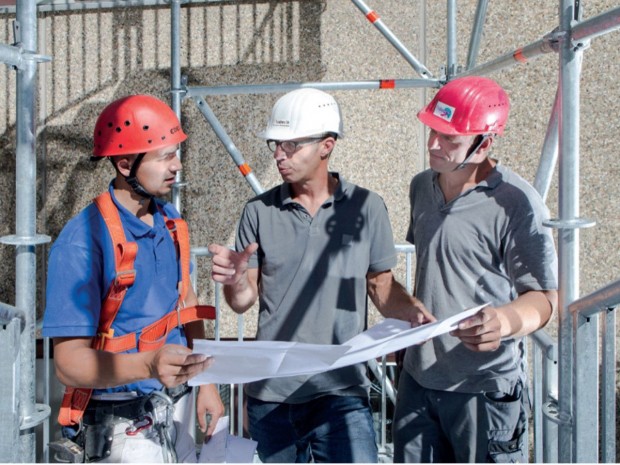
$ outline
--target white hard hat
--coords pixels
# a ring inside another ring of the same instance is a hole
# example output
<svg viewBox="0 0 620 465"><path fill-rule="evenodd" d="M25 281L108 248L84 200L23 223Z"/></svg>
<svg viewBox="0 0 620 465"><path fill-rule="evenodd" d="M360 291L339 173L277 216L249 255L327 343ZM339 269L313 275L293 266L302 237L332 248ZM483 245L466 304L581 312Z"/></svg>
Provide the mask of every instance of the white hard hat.
<svg viewBox="0 0 620 465"><path fill-rule="evenodd" d="M290 92L279 98L274 106L266 129L258 136L268 140L290 140L305 137L315 136L327 133L335 133L339 138L343 136L342 120L339 106L332 96L320 90L311 88L302 88Z"/></svg>

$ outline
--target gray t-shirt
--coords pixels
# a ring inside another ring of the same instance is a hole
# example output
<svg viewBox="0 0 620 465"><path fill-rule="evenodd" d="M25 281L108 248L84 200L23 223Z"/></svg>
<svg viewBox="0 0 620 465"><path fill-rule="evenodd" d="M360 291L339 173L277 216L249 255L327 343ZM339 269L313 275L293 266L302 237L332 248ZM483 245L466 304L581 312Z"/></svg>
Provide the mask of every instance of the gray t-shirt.
<svg viewBox="0 0 620 465"><path fill-rule="evenodd" d="M541 224L548 216L548 211L540 197L531 185L507 168L497 165L487 178L472 189L447 203L437 181L437 174L429 169L413 177L410 188L411 218L406 240L416 245L416 275L415 294L438 319L443 319L466 309L486 303L496 307L508 303L526 291L557 289L557 259L551 231ZM425 343L408 349L405 360L405 368L421 386L433 389L474 393L488 391L510 392L517 379L524 378L523 340L505 339L497 351L477 353L464 348L459 339L448 335L443 335Z"/></svg>
<svg viewBox="0 0 620 465"><path fill-rule="evenodd" d="M241 216L236 243L237 250L241 250L254 241L260 245L258 251L250 260L250 267L259 267L259 318L257 340L295 341L319 344L340 344L366 329L367 321L367 273L391 270L396 264L396 255L391 227L385 204L377 194L340 179L337 190L321 207L313 217L299 204L291 200L289 184L284 183L258 196L247 203ZM364 363L311 376L298 376L263 380L246 385L246 394L270 402L302 403L326 394L366 396L368 383Z"/></svg>

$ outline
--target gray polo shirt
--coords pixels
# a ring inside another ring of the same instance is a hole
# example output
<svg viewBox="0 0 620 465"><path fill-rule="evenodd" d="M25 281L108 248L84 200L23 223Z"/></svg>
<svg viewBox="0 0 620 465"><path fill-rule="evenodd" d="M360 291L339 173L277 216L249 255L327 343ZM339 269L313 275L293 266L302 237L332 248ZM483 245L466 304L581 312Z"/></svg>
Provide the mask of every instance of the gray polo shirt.
<svg viewBox="0 0 620 465"><path fill-rule="evenodd" d="M385 204L377 194L341 179L336 172L331 174L340 180L333 196L327 199L313 218L300 204L291 200L289 184L284 183L258 196L247 203L241 216L236 243L237 250L241 250L254 241L259 244L259 249L250 261L250 267L259 267L259 316L257 340L295 341L320 344L339 344L367 329L367 273L391 270L396 264L396 255L391 227ZM264 401L301 403L326 394L366 396L368 383L363 363L312 376L299 376L259 381L246 385L246 394Z"/></svg>
<svg viewBox="0 0 620 465"><path fill-rule="evenodd" d="M557 289L557 260L551 231L541 224L548 216L548 211L539 195L526 181L505 167L498 165L485 180L472 189L447 203L437 182L437 174L429 169L413 177L410 188L411 220L406 240L416 245L416 275L415 294L439 320L469 308L489 302L493 306L507 304L526 291ZM444 335L407 350L405 368L421 386L433 389L474 393L484 391L497 391L510 392L517 379L523 377L522 340L505 339L498 350L491 352L475 353L464 347L456 337Z"/></svg>

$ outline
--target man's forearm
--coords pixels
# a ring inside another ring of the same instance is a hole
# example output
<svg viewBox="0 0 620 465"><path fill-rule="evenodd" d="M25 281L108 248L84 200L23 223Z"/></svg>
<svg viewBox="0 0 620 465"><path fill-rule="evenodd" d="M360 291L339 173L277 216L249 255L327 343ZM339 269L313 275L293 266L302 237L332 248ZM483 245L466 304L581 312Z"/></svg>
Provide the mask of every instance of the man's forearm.
<svg viewBox="0 0 620 465"><path fill-rule="evenodd" d="M253 305L257 298L257 291L255 287L250 284L248 278L242 278L240 281L234 284L224 285L224 292L225 300L234 311L240 314L245 312Z"/></svg>
<svg viewBox="0 0 620 465"><path fill-rule="evenodd" d="M423 304L416 298L408 293L406 289L397 281L394 278L392 272L383 272L369 275L367 283L368 287L368 294L374 304L382 315L386 317L404 320L419 324L425 320L430 322L432 318L426 310Z"/></svg>
<svg viewBox="0 0 620 465"><path fill-rule="evenodd" d="M68 386L88 388L108 388L140 381L150 377L148 358L148 353L116 354L109 352L95 350L86 345L75 344L71 341L64 342L55 340L55 360L56 372L60 382ZM71 344L66 351L58 344Z"/></svg>
<svg viewBox="0 0 620 465"><path fill-rule="evenodd" d="M502 338L511 337L520 337L528 335L546 325L549 321L557 305L557 291L549 290L551 291L532 291L521 294L519 297L509 304L496 308L501 325L501 334Z"/></svg>

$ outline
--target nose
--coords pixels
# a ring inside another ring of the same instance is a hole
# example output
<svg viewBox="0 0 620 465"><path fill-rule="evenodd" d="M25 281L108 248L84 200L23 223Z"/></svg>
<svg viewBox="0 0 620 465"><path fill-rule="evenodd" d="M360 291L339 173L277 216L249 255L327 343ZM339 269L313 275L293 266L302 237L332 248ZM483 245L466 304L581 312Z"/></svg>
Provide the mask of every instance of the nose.
<svg viewBox="0 0 620 465"><path fill-rule="evenodd" d="M273 153L274 159L277 161L282 160L287 158L286 152L285 152L281 146L281 144L277 144L275 149Z"/></svg>
<svg viewBox="0 0 620 465"><path fill-rule="evenodd" d="M427 148L430 150L439 148L438 137L436 132L431 130L429 133L427 144Z"/></svg>
<svg viewBox="0 0 620 465"><path fill-rule="evenodd" d="M173 173L175 173L182 170L183 168L181 160L178 156L174 156L173 159L170 169Z"/></svg>

